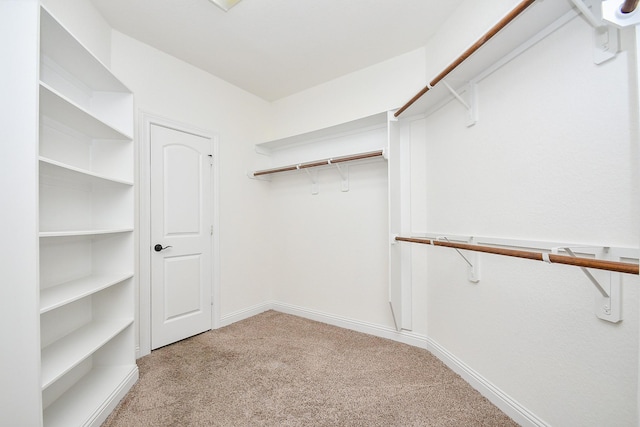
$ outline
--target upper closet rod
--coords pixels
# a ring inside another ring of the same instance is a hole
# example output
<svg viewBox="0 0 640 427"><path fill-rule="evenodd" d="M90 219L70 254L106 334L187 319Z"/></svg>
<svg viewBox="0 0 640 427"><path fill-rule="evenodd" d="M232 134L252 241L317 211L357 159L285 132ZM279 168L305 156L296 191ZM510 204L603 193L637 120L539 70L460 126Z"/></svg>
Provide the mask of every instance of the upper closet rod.
<svg viewBox="0 0 640 427"><path fill-rule="evenodd" d="M397 111L393 114L396 118L401 114L434 86L447 76L451 72L481 47L527 8L535 2L535 0L525 0L519 4L508 14L472 45L472 46L463 53L452 63L439 74L424 88L419 92ZM636 3L640 0L635 0Z"/></svg>
<svg viewBox="0 0 640 427"><path fill-rule="evenodd" d="M414 243L427 244L487 253L528 259L576 266L631 274L639 274L640 269L638 264L628 263L597 259L573 257L569 256L536 252L470 244L420 238L410 238L397 236L394 240Z"/></svg>
<svg viewBox="0 0 640 427"><path fill-rule="evenodd" d="M297 170L321 166L325 166L333 164L364 159L384 156L384 150L379 150L377 151L369 152L321 160L276 168L257 171L253 173L253 177L264 175Z"/></svg>
<svg viewBox="0 0 640 427"><path fill-rule="evenodd" d="M640 0L625 0L623 4L620 9L622 13L630 13L634 11L637 7Z"/></svg>

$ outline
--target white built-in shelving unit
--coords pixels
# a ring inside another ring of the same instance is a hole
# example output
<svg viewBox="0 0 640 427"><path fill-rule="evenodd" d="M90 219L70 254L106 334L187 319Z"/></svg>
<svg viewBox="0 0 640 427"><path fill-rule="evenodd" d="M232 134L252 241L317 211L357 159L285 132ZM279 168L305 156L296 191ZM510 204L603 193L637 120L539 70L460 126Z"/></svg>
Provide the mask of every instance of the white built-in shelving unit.
<svg viewBox="0 0 640 427"><path fill-rule="evenodd" d="M40 9L39 156L39 271L42 411L44 427L99 425L137 379L138 371L135 361L134 320L134 201L133 95L105 66L88 51L45 9Z"/></svg>
<svg viewBox="0 0 640 427"><path fill-rule="evenodd" d="M285 172L296 173L308 173L312 184L311 194L318 194L318 182L317 175L318 169L329 168L336 168L342 179L341 191L348 191L348 168L350 164L377 161L382 158L386 159L387 147L387 131L388 113L385 111L332 126L256 144L255 149L257 153L263 155L265 160L260 163L269 168L246 173L251 178L270 180L272 175Z"/></svg>

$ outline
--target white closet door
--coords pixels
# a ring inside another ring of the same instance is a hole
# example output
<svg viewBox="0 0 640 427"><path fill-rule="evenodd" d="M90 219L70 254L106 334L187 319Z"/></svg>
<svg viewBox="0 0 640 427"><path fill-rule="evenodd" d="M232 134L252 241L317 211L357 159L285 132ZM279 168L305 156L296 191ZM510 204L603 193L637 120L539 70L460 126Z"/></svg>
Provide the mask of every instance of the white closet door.
<svg viewBox="0 0 640 427"><path fill-rule="evenodd" d="M211 139L156 125L151 125L151 150L151 296L152 326L151 347L154 349L211 329L212 249L212 225L211 160Z"/></svg>

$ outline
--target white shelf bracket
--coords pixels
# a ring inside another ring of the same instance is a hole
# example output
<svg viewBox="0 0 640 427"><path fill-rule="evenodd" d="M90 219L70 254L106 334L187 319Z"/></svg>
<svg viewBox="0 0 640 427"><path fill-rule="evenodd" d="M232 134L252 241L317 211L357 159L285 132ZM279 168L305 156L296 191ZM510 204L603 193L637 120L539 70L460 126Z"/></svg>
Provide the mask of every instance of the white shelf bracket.
<svg viewBox="0 0 640 427"><path fill-rule="evenodd" d="M601 64L616 56L620 48L618 30L613 26L604 18L604 4L609 2L602 3L602 0L572 0L573 3L583 16L594 28L593 43L593 59L596 64Z"/></svg>
<svg viewBox="0 0 640 427"><path fill-rule="evenodd" d="M342 167L337 163L332 163L332 159L329 159L328 162L329 165L335 166L335 167L339 174L341 179L341 191L344 192L348 192L349 190L349 182L348 165L343 165Z"/></svg>
<svg viewBox="0 0 640 427"><path fill-rule="evenodd" d="M479 268L479 261L477 252L473 252L465 256L459 249L453 248L463 259L467 265L467 276L469 281L473 283L478 283L480 279ZM449 242L449 239L446 237L437 237L436 240L443 240ZM473 237L469 237L468 243L473 244L475 243Z"/></svg>
<svg viewBox="0 0 640 427"><path fill-rule="evenodd" d="M310 170L306 168L302 170L304 170L309 178L311 182L311 195L315 195L319 194L319 189L317 177L317 171L312 171L314 172L308 171ZM300 170L300 164L295 167L299 170Z"/></svg>
<svg viewBox="0 0 640 427"><path fill-rule="evenodd" d="M597 317L603 320L618 324L622 319L621 274L616 272L600 271L596 273L597 277L585 267L579 267L585 275L595 287L598 292L595 298L595 304L594 311ZM552 254L557 254L559 249L564 250L570 257L577 257L571 247L561 247L552 249ZM611 259L609 252L609 248L605 247L603 250L606 259Z"/></svg>
<svg viewBox="0 0 640 427"><path fill-rule="evenodd" d="M476 83L473 80L468 83L466 91L468 95L468 102L464 100L460 94L454 89L444 80L442 80L442 83L450 92L463 106L467 110L468 116L467 127L470 127L476 124L478 120L478 111Z"/></svg>

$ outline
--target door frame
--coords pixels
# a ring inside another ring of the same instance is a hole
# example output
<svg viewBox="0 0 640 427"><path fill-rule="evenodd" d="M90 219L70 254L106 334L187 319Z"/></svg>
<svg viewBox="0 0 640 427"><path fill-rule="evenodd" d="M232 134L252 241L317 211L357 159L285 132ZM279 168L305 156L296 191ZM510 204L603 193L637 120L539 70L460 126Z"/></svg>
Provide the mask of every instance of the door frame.
<svg viewBox="0 0 640 427"><path fill-rule="evenodd" d="M138 328L136 351L136 358L149 354L151 350L151 238L150 210L151 190L150 167L151 169L150 131L152 124L206 138L211 140L213 163L211 190L213 194L212 203L212 214L213 236L211 241L212 265L212 281L211 285L212 305L212 317L211 321L212 329L220 328L220 257L219 210L219 138L217 133L140 110L139 115L138 184L137 188L138 210L136 217L136 225L138 244L138 255L136 265L138 273L138 292L136 296L136 321Z"/></svg>

